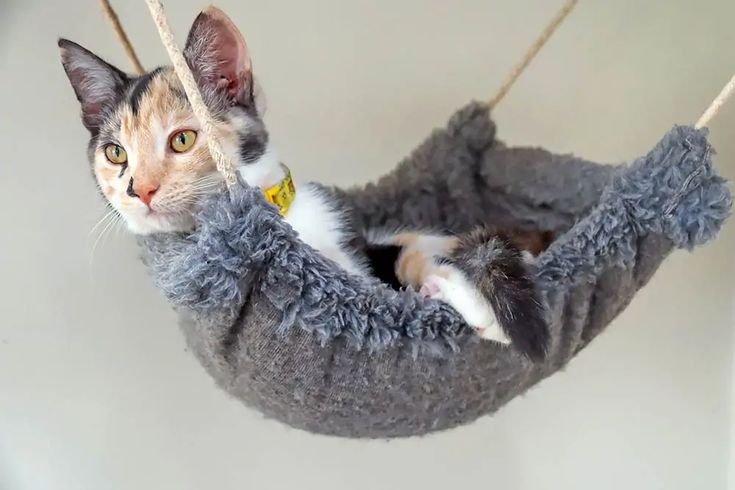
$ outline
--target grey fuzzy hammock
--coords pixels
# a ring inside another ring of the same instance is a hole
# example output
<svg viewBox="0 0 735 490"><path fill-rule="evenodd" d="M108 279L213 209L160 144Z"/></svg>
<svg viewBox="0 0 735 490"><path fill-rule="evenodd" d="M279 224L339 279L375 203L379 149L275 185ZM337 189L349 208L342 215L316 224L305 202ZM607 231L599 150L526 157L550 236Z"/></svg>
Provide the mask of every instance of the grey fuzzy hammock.
<svg viewBox="0 0 735 490"><path fill-rule="evenodd" d="M602 165L536 148L509 148L495 139L495 127L484 104L472 104L456 112L445 129L436 131L391 173L371 185L349 190L330 189L351 214L358 231L379 227L406 226L463 232L483 223L555 230L560 235L538 259L534 274L551 330L550 356L542 363L533 363L510 347L480 340L449 306L408 291L396 291L375 279L352 276L299 240L259 191L242 185L212 197L199 211L197 231L190 235L157 235L142 240L144 258L156 282L176 308L187 343L220 387L265 415L304 430L338 436L380 438L419 435L460 425L492 412L539 381L559 370L609 324L626 306L674 247L690 249L714 237L730 211L731 197L726 182L713 171L707 131L686 126L673 127L649 154L628 165Z"/></svg>

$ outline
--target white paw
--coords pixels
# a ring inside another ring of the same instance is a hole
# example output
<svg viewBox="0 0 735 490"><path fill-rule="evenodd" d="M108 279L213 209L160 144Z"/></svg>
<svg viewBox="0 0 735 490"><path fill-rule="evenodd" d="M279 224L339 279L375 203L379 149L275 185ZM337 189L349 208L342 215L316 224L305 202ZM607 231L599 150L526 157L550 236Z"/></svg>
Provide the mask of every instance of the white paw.
<svg viewBox="0 0 735 490"><path fill-rule="evenodd" d="M439 274L428 275L421 286L420 293L428 297L442 301L452 306L477 333L481 338L509 345L510 341L500 327L493 310L489 303L482 295L466 278L462 272L452 266L442 266Z"/></svg>
<svg viewBox="0 0 735 490"><path fill-rule="evenodd" d="M419 293L424 297L428 297L433 299L442 300L444 299L441 287L437 279L442 279L437 276L431 275L426 278L426 279L421 286Z"/></svg>
<svg viewBox="0 0 735 490"><path fill-rule="evenodd" d="M508 345L512 342L505 334L497 323L497 321L488 327L473 327L476 331L479 337L485 340L494 341L503 344Z"/></svg>

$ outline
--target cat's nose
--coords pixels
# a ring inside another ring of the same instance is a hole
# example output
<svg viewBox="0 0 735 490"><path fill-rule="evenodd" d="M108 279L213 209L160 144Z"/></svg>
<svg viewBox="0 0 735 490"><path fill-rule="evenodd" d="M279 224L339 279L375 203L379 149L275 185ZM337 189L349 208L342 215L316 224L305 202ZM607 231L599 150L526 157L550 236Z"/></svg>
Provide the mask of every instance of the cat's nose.
<svg viewBox="0 0 735 490"><path fill-rule="evenodd" d="M149 182L141 182L135 181L135 183L131 177L131 185L134 195L140 199L146 206L150 206L151 201L155 193L156 193L160 186L156 184Z"/></svg>

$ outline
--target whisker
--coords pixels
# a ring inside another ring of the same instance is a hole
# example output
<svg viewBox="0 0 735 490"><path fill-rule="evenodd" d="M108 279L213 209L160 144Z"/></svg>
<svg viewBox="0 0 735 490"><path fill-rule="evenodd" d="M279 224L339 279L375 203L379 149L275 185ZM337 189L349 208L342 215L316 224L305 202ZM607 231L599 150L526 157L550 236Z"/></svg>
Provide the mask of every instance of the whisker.
<svg viewBox="0 0 735 490"><path fill-rule="evenodd" d="M120 236L120 232L124 230L124 226L120 226L123 225L124 221L121 216L120 216L113 226L114 230L113 233L116 238Z"/></svg>
<svg viewBox="0 0 735 490"><path fill-rule="evenodd" d="M115 237L118 237L121 229L123 228L120 226L123 221L122 217L118 216L113 223L111 228L107 235L103 240L103 246L111 235Z"/></svg>
<svg viewBox="0 0 735 490"><path fill-rule="evenodd" d="M89 267L91 271L95 255L96 251L101 239L106 233L113 225L115 223L122 219L118 213L112 220L109 220L102 230L98 235L92 247L89 260Z"/></svg>
<svg viewBox="0 0 735 490"><path fill-rule="evenodd" d="M210 183L202 183L190 186L190 189L194 190L198 190L203 189L212 190L220 188L223 186L222 183L218 182L214 182Z"/></svg>
<svg viewBox="0 0 735 490"><path fill-rule="evenodd" d="M212 195L214 194L214 189L199 189L201 190L197 190L193 191L189 194L191 197L200 198Z"/></svg>
<svg viewBox="0 0 735 490"><path fill-rule="evenodd" d="M194 184L204 181L214 181L223 182L224 180L220 173L218 172L212 172L196 179L191 183Z"/></svg>
<svg viewBox="0 0 735 490"><path fill-rule="evenodd" d="M108 205L111 209L99 220L96 223L89 231L87 239L89 240L89 239L93 233L109 219L118 212L115 209Z"/></svg>

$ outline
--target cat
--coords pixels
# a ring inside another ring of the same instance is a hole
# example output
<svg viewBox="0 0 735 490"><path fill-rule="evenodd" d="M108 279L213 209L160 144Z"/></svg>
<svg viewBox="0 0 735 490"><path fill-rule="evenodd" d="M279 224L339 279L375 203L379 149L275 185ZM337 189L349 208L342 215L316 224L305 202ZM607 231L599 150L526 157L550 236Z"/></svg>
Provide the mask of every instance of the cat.
<svg viewBox="0 0 735 490"><path fill-rule="evenodd" d="M527 269L528 260L548 245L548 238L540 232L503 231L487 227L461 237L404 230L397 233L371 232L362 237L366 247L349 246L357 232L349 226L346 210L341 209L319 184L302 184L295 193L281 195L280 212L302 240L352 274L373 275L403 287L410 286L453 307L482 338L506 344L513 343L530 358L543 359L548 341L548 330ZM100 191L135 234L190 231L194 227L193 210L203 195L221 190L222 182L178 78L171 67L160 67L139 76L129 76L76 43L61 38L59 42L62 64L81 106L82 123L89 131L88 155ZM194 20L183 51L210 111L217 121L216 132L226 153L233 159L243 180L250 185L279 192L293 186L271 143L262 118L261 98L253 76L249 51L241 32L223 11L209 6ZM470 267L477 244L490 247L489 261ZM379 256L390 257L391 274L380 274Z"/></svg>

